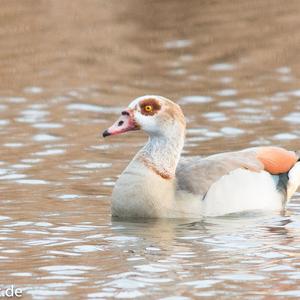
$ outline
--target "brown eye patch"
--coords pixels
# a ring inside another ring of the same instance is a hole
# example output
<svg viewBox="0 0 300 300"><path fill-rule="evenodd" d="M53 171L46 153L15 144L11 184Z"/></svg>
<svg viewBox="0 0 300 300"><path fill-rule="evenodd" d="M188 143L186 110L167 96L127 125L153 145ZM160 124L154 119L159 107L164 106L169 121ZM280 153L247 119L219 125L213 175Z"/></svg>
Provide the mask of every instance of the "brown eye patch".
<svg viewBox="0 0 300 300"><path fill-rule="evenodd" d="M145 99L147 100L143 100L140 104L141 109L141 113L144 115L151 115L151 116L155 114L161 109L161 105L160 104L157 100L153 99Z"/></svg>

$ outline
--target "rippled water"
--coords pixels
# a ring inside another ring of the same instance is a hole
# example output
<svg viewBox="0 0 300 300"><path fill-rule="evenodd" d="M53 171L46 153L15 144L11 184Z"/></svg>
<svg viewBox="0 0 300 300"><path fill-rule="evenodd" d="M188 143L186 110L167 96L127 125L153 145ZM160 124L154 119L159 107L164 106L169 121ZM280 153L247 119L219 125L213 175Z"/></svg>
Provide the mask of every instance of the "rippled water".
<svg viewBox="0 0 300 300"><path fill-rule="evenodd" d="M284 299L300 297L300 194L296 195L284 214L246 214L195 220L128 221L110 220L110 195L116 178L146 139L143 133L133 133L104 140L99 135L132 99L143 94L161 94L174 100L182 106L188 122L187 140L184 155L202 155L260 145L279 145L295 150L300 149L300 118L299 1L241 1L235 2L175 1L115 1L4 1L1 6L0 31L2 45L0 52L0 136L1 146L0 169L0 288L13 284L22 289L25 299L86 299L135 298L181 300L201 297L215 299Z"/></svg>

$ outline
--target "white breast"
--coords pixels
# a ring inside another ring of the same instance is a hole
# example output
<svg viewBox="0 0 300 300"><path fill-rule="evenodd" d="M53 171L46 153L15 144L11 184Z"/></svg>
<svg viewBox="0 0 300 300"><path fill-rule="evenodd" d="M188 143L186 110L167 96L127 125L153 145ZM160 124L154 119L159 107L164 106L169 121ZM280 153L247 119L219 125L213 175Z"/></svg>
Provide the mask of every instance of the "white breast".
<svg viewBox="0 0 300 300"><path fill-rule="evenodd" d="M173 210L174 204L174 196L175 184L173 180L167 180L162 178L137 160L133 160L128 166L117 181L112 194L112 215L122 217L137 217L142 218L146 217L151 218L170 217L168 214Z"/></svg>

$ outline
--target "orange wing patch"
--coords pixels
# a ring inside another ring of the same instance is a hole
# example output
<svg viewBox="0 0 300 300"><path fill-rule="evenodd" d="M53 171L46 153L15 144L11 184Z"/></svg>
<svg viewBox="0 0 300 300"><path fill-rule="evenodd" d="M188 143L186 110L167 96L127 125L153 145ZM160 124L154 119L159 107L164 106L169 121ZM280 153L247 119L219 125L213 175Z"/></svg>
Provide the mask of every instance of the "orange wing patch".
<svg viewBox="0 0 300 300"><path fill-rule="evenodd" d="M288 172L293 166L297 161L298 159L297 155L294 152L286 150L282 148L276 147L261 147L257 152L257 159L258 159L262 162L264 166L264 170L272 174L278 174Z"/></svg>

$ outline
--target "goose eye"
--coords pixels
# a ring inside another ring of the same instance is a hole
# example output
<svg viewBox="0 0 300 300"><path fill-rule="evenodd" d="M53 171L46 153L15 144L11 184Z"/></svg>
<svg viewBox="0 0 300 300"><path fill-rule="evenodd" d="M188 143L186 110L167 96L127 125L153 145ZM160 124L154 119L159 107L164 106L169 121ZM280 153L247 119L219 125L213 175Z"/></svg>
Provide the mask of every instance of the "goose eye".
<svg viewBox="0 0 300 300"><path fill-rule="evenodd" d="M151 112L153 108L152 107L151 105L146 105L144 108L145 111L147 112Z"/></svg>

